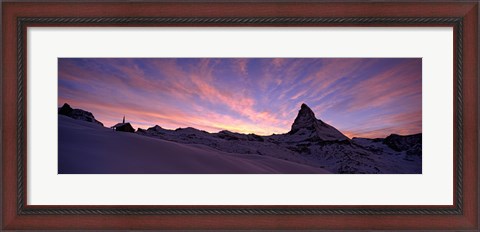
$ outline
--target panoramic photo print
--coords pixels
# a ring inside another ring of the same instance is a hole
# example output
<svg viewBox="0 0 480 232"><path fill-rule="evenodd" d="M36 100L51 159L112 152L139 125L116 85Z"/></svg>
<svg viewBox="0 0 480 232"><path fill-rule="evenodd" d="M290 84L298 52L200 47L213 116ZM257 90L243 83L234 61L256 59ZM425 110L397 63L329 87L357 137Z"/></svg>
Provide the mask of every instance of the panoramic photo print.
<svg viewBox="0 0 480 232"><path fill-rule="evenodd" d="M422 174L422 58L58 58L58 174Z"/></svg>

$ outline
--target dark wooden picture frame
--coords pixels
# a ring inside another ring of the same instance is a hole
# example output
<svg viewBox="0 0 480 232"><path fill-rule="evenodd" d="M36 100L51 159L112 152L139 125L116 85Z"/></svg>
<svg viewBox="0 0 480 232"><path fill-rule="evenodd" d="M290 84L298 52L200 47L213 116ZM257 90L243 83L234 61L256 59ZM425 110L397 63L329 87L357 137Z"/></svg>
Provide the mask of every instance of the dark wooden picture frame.
<svg viewBox="0 0 480 232"><path fill-rule="evenodd" d="M78 3L70 2L2 2L2 192L2 229L12 230L29 229L124 229L273 229L329 229L345 230L350 229L389 230L412 229L449 229L477 231L479 227L478 195L479 191L478 172L478 20L478 1L452 2L337 2L275 3L271 2L227 3L213 2L194 3L184 2L176 3L82 2ZM222 27L239 26L307 26L311 27L378 26L396 27L401 26L445 26L454 28L454 97L454 179L454 204L450 206L424 206L420 205L402 206L191 206L36 206L26 205L26 173L27 115L26 100L28 84L26 80L26 28L42 26L66 26L93 27L116 26L122 27L135 26L218 26Z"/></svg>

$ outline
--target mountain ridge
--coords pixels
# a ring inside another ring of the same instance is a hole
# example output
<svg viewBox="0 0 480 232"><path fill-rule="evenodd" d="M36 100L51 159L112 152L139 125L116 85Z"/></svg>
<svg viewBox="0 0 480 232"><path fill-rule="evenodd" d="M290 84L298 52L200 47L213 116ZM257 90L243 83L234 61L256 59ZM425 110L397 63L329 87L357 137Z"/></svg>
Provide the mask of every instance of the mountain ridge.
<svg viewBox="0 0 480 232"><path fill-rule="evenodd" d="M58 108L58 114L67 116L71 118L84 121L91 122L104 126L104 124L97 120L96 120L94 116L91 112L80 109L73 109L69 104L65 103L62 107Z"/></svg>
<svg viewBox="0 0 480 232"><path fill-rule="evenodd" d="M192 127L181 127L174 129L166 129L157 124L146 129L142 128L137 128L137 131L153 130L164 131L172 131L195 130L205 132L211 134L217 134L221 132L227 132L245 135L253 135L263 137L268 137L288 134L289 135L296 135L300 130L305 129L310 130L311 135L315 138L315 134L320 139L324 141L332 141L339 140L337 141L359 139L384 139L390 136L403 136L416 135L414 134L401 135L393 133L383 138L375 138L355 137L349 138L339 130L320 119L316 118L315 114L307 104L303 103L291 127L290 131L286 132L286 133L266 135L258 135L254 133L245 133L223 130L216 132L209 132ZM103 123L95 119L94 115L90 112L82 109L72 109L68 103L64 103L64 105L58 108L59 114L65 115L77 119L92 122L94 122L103 126ZM87 118L77 117L70 112L81 112L80 115L87 115ZM322 138L321 133L326 131L333 133L325 138ZM419 135L423 133L415 133Z"/></svg>
<svg viewBox="0 0 480 232"><path fill-rule="evenodd" d="M422 147L421 143L422 133L404 136L393 134L384 138L371 139L367 138L348 138L335 128L316 118L314 113L306 104L302 104L290 131L283 134L275 134L264 136L253 134L245 134L223 130L216 133L211 133L190 127L184 128L178 128L174 130L165 129L158 125L146 129L138 128L134 134L183 144L202 145L224 152L238 154L252 154L272 157L314 167L325 169L332 173L421 173Z"/></svg>

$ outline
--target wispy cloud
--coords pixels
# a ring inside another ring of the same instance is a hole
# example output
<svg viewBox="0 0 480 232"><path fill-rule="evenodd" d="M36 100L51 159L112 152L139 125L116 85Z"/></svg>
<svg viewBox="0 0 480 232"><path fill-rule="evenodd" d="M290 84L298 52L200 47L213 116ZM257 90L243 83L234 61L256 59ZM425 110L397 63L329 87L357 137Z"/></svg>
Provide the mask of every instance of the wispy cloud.
<svg viewBox="0 0 480 232"><path fill-rule="evenodd" d="M301 103L305 102L313 108L318 118L328 122L350 136L381 137L389 133L421 133L421 59L298 59L286 58L264 59L257 58L253 59L198 59L194 58L176 59L117 58L110 59L94 58L90 59L62 58L59 62L59 105L68 102L74 107L92 111L97 118L108 126L117 123L125 114L134 127L148 127L157 124L166 128L186 127L190 126L209 131L229 130L246 133L266 134L287 132L300 107Z"/></svg>

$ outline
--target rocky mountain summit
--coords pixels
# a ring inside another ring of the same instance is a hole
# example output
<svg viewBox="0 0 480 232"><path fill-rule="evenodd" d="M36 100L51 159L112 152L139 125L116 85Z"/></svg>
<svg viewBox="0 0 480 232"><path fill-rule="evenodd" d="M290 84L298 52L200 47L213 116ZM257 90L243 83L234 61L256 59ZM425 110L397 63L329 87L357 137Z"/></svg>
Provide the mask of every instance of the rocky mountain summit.
<svg viewBox="0 0 480 232"><path fill-rule="evenodd" d="M292 125L291 130L287 133L290 137L297 136L306 139L306 138L311 139L325 141L337 141L348 140L350 139L335 128L320 120L316 118L314 113L306 104L302 104L299 112Z"/></svg>

